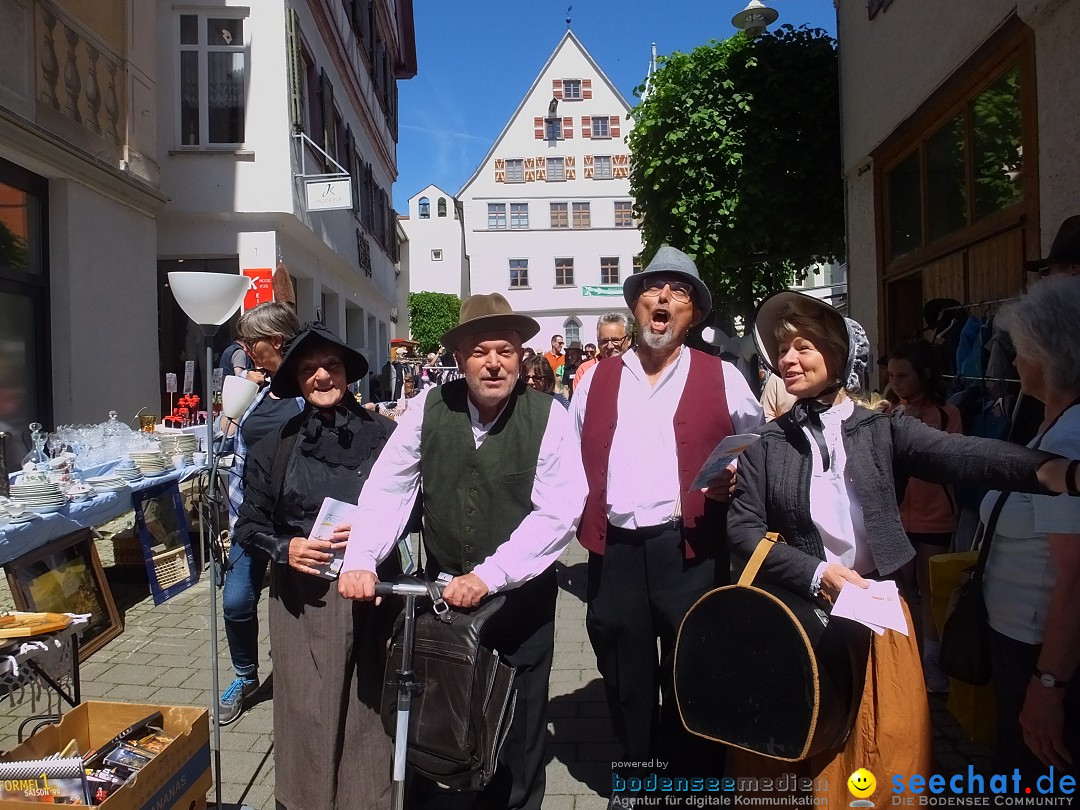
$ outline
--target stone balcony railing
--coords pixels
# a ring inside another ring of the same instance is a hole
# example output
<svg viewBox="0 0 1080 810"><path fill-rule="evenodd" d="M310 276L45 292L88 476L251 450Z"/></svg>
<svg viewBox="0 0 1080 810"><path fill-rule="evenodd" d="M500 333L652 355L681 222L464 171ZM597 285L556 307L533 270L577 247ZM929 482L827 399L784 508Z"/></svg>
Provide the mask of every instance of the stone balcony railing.
<svg viewBox="0 0 1080 810"><path fill-rule="evenodd" d="M48 0L39 0L35 5L35 23L36 95L39 107L51 108L90 133L101 137L114 146L123 147L125 138L127 70L124 57L63 8Z"/></svg>

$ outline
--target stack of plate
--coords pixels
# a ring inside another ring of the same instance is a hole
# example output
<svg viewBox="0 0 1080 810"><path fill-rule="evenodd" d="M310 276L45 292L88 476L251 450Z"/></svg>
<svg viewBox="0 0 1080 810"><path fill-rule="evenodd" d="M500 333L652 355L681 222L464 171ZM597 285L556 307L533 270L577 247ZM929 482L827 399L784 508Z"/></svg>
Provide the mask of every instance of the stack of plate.
<svg viewBox="0 0 1080 810"><path fill-rule="evenodd" d="M30 511L45 514L59 511L66 504L66 497L57 483L47 482L49 483L15 483L10 486L10 496L12 501Z"/></svg>
<svg viewBox="0 0 1080 810"><path fill-rule="evenodd" d="M115 474L89 477L85 478L85 483L90 486L96 492L113 492L127 489L127 483L123 478Z"/></svg>
<svg viewBox="0 0 1080 810"><path fill-rule="evenodd" d="M133 451L128 454L135 463L143 476L152 477L164 475L171 468L160 451ZM122 467L118 467L116 471L120 474L124 474Z"/></svg>
<svg viewBox="0 0 1080 810"><path fill-rule="evenodd" d="M141 482L144 476L140 468L132 463L129 467L122 464L113 469L112 475L120 479L127 484L135 484Z"/></svg>
<svg viewBox="0 0 1080 810"><path fill-rule="evenodd" d="M186 434L162 434L157 437L164 458L169 459L176 455L182 455L188 467L194 464L193 453L197 451L199 446L199 440L197 436Z"/></svg>

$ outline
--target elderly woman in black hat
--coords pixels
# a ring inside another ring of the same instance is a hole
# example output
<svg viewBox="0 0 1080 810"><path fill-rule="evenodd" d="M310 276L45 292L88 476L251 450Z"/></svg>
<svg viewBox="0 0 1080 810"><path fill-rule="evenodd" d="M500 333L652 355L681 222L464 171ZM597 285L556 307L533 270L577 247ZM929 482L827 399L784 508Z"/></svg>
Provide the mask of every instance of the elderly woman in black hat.
<svg viewBox="0 0 1080 810"><path fill-rule="evenodd" d="M763 428L761 440L743 453L728 518L729 539L737 556L749 558L766 532L778 532L787 542L773 545L757 577L831 604L845 588L868 586L867 579L892 579L915 554L900 523L896 497L912 474L929 481L1045 493L1076 490L1076 466L1057 456L1001 442L940 432L910 417L868 410L854 400L869 351L863 328L822 301L787 290L767 299L758 310L754 334L761 355L797 400L791 411ZM905 603L906 635L890 630L872 637L858 714L843 746L794 766L803 775L825 780L836 803L847 802L846 779L860 767L881 774L926 774L931 770L930 723L918 649ZM766 771L768 763L740 753L735 775ZM873 799L878 806L887 806L892 792L879 789ZM761 650L759 654L780 656L778 651Z"/></svg>
<svg viewBox="0 0 1080 810"><path fill-rule="evenodd" d="M272 562L270 633L274 668L275 796L279 807L307 810L358 807L389 807L391 746L378 718L385 645L394 617L388 608L341 599L334 581L324 575L335 556L340 558L352 525L336 525L326 539L311 539L324 497L354 504L395 423L360 407L346 386L367 374L367 360L320 324L307 324L298 331L273 378L272 393L283 398L301 396L307 403L304 411L253 447L247 462L245 494L234 539L252 553L266 555Z"/></svg>

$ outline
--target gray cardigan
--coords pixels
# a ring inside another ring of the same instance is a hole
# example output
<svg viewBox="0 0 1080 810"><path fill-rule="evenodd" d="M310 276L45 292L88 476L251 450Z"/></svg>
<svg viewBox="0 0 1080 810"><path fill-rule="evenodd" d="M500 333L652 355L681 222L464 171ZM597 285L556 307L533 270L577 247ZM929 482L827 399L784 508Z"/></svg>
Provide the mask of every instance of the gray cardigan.
<svg viewBox="0 0 1080 810"><path fill-rule="evenodd" d="M944 433L908 416L886 415L859 406L840 426L847 458L847 474L861 505L870 549L878 575L891 575L915 555L901 524L897 505L910 476L933 482L1047 494L1035 475L1042 464L1057 456L1001 441ZM747 560L767 531L779 532L788 544L777 544L766 558L759 576L808 594L816 568L825 558L823 543L811 517L809 500L812 460L809 441L790 412L761 429L762 438L740 456L736 487L728 515L728 537L735 555Z"/></svg>

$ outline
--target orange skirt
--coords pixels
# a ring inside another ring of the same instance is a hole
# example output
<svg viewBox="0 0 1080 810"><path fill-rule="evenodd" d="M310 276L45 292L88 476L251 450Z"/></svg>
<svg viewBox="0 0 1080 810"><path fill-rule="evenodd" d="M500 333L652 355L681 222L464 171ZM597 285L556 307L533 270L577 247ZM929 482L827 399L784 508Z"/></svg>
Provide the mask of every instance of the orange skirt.
<svg viewBox="0 0 1080 810"><path fill-rule="evenodd" d="M746 790L740 789L739 779L775 779L785 774L792 774L804 781L807 776L813 780L813 796L827 798L829 807L846 807L856 798L848 790L847 782L850 775L861 768L869 770L875 777L877 788L866 799L882 810L893 805L892 776L900 773L906 780L913 774L929 775L932 767L932 731L919 651L909 610L902 600L908 631L908 636L890 630L872 639L861 703L852 730L842 748L821 754L801 762L784 762L732 748L730 775L735 777L738 794L764 795L745 782Z"/></svg>

